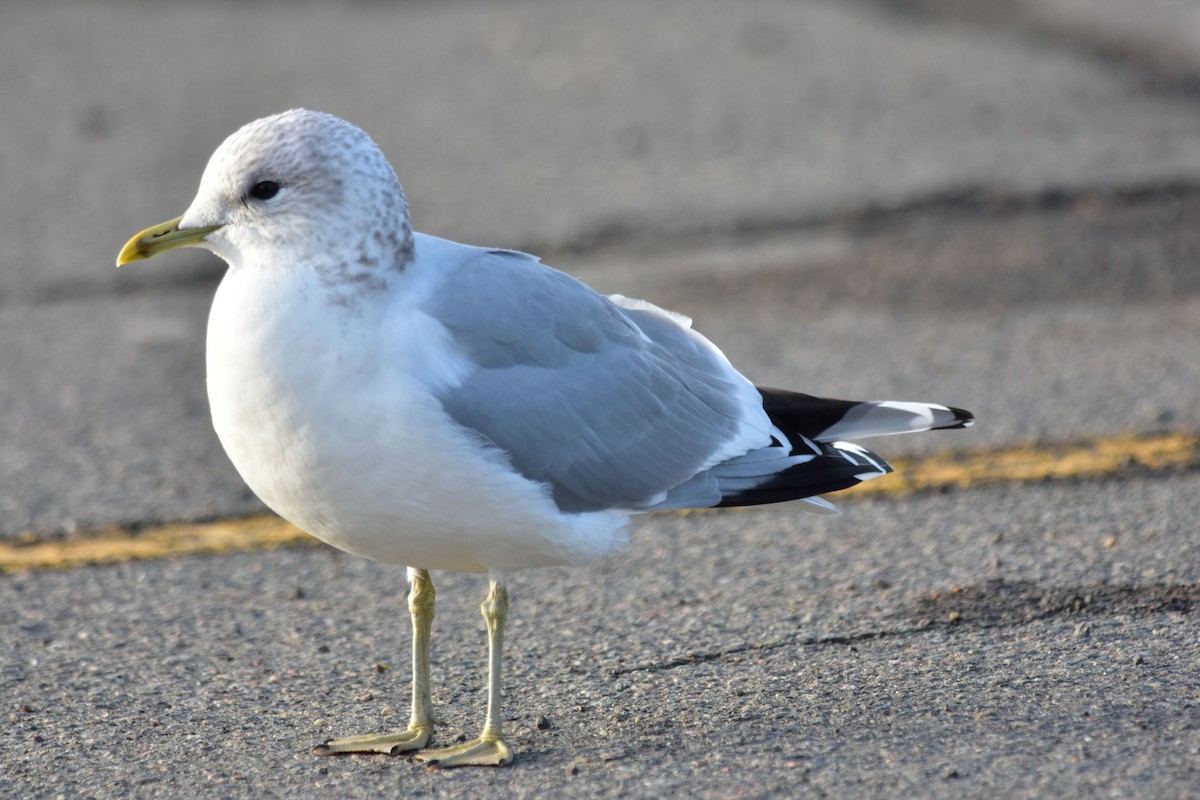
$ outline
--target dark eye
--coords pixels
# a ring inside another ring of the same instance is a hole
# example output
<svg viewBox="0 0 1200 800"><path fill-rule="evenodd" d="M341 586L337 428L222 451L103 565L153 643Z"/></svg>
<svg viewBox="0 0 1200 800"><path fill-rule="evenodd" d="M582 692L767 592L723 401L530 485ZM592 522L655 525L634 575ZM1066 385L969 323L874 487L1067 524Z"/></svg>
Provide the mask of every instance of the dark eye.
<svg viewBox="0 0 1200 800"><path fill-rule="evenodd" d="M255 184L251 189L249 193L251 197L260 200L267 200L273 198L279 191L280 185L273 181L262 181Z"/></svg>

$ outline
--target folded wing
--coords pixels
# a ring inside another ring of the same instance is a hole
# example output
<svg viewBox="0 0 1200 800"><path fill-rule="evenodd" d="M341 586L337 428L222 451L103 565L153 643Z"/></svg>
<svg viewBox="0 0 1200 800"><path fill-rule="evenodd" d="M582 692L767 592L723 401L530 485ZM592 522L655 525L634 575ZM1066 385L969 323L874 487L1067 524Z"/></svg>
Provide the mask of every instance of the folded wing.
<svg viewBox="0 0 1200 800"><path fill-rule="evenodd" d="M843 489L891 470L884 460L849 439L971 425L972 417L966 411L925 403L839 401L752 385L732 367L716 347L690 328L690 320L641 301L601 296L583 284L520 253L462 247L462 258L444 276L455 288L424 309L444 325L472 366L463 382L445 389L441 401L449 415L488 445L501 449L525 477L546 484L561 512L574 513L620 508L639 511L757 504L806 499L816 511L833 509L816 495Z"/></svg>

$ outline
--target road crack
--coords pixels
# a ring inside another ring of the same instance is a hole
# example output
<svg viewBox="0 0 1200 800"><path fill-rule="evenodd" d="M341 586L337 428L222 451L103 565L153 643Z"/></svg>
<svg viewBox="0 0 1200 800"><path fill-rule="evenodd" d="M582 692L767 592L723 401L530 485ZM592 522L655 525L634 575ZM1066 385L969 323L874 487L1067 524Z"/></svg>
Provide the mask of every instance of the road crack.
<svg viewBox="0 0 1200 800"><path fill-rule="evenodd" d="M1192 614L1200 603L1200 585L1159 583L1143 585L1102 583L1069 587L1043 587L1031 581L1008 581L996 579L975 586L954 588L917 599L891 616L898 624L892 627L819 636L789 635L766 641L745 643L729 647L690 653L665 660L623 667L609 671L612 676L643 672L658 672L733 658L747 654L791 648L816 648L832 646L848 646L880 640L903 638L943 631L975 631L1022 626L1049 619L1068 618L1082 622L1088 619L1120 616L1143 617L1165 613Z"/></svg>

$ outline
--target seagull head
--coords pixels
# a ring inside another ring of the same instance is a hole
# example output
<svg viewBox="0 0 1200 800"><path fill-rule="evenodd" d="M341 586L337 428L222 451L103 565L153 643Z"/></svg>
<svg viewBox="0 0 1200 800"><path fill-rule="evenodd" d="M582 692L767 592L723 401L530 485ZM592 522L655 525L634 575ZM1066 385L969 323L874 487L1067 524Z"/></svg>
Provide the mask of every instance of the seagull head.
<svg viewBox="0 0 1200 800"><path fill-rule="evenodd" d="M187 245L209 249L234 267L310 267L331 272L331 277L361 281L387 270L401 271L412 256L412 233L405 199L398 179L379 148L363 130L335 116L298 108L251 122L228 137L213 154L204 172L196 196L184 215L139 232L128 242L117 257L118 266Z"/></svg>

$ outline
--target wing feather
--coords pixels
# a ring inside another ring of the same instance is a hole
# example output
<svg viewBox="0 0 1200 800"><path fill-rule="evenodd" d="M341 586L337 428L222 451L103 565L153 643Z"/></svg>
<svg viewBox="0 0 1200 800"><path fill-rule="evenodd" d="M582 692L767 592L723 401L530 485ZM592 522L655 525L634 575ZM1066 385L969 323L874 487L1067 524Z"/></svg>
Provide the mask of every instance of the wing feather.
<svg viewBox="0 0 1200 800"><path fill-rule="evenodd" d="M769 424L756 389L733 369L713 345L687 327L686 319L641 302L601 296L585 285L520 253L464 248L463 258L447 269L446 285L454 290L437 293L423 309L442 323L475 368L462 382L445 390L440 400L452 418L507 454L515 468L527 477L547 484L560 510L571 513L651 505L714 464L769 443Z"/></svg>

